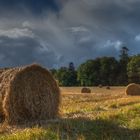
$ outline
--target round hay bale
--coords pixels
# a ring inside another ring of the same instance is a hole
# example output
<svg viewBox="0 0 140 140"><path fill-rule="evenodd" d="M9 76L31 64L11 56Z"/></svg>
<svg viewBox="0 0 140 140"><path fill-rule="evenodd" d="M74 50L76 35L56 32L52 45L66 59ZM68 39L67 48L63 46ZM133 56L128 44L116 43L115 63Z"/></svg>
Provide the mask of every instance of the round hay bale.
<svg viewBox="0 0 140 140"><path fill-rule="evenodd" d="M81 93L91 93L91 89L89 88L84 87L84 88L81 89Z"/></svg>
<svg viewBox="0 0 140 140"><path fill-rule="evenodd" d="M101 84L99 84L98 87L101 88L104 86Z"/></svg>
<svg viewBox="0 0 140 140"><path fill-rule="evenodd" d="M126 95L132 95L130 96L140 95L140 85L138 84L132 83L127 86L125 91Z"/></svg>
<svg viewBox="0 0 140 140"><path fill-rule="evenodd" d="M107 86L106 89L109 89L107 90L111 89L110 86Z"/></svg>
<svg viewBox="0 0 140 140"><path fill-rule="evenodd" d="M10 68L1 68L0 70L0 74L1 74L5 71L9 69Z"/></svg>
<svg viewBox="0 0 140 140"><path fill-rule="evenodd" d="M2 94L0 94L0 123L2 121L4 117L3 114L2 101ZM9 68L0 68L0 75L8 69ZM0 89L2 85L0 83ZM1 78L1 80L2 80L2 79ZM1 81L0 80L0 82L1 82Z"/></svg>
<svg viewBox="0 0 140 140"><path fill-rule="evenodd" d="M3 72L0 76L0 81L1 85L0 86L0 90L2 98L2 105L3 113L5 121L9 123L10 124L15 124L28 121L36 121L56 118L59 112L60 92L59 88L55 80L48 70L38 65L34 64L24 67L9 69Z"/></svg>

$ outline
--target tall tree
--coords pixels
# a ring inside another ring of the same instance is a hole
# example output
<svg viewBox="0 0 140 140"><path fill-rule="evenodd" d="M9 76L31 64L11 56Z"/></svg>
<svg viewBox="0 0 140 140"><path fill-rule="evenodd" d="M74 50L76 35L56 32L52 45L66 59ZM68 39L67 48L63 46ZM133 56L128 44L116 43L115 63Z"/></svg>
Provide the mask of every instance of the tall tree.
<svg viewBox="0 0 140 140"><path fill-rule="evenodd" d="M125 46L123 46L120 51L120 59L119 64L120 62L119 66L120 64L120 72L118 80L121 85L126 85L128 82L127 69L127 65L129 61L129 57L128 53L129 49Z"/></svg>
<svg viewBox="0 0 140 140"><path fill-rule="evenodd" d="M129 49L125 46L123 46L120 51L120 61L127 61L129 57L128 54Z"/></svg>
<svg viewBox="0 0 140 140"><path fill-rule="evenodd" d="M118 61L113 57L104 57L100 58L100 63L101 65L100 70L101 84L104 85L115 85L117 84L118 70Z"/></svg>
<svg viewBox="0 0 140 140"><path fill-rule="evenodd" d="M60 67L62 68L58 69L57 74L57 78L59 82L60 86L76 86L77 84L77 72L78 71L74 70L74 67L71 69L70 69L66 67ZM72 65L74 66L74 64Z"/></svg>
<svg viewBox="0 0 140 140"><path fill-rule="evenodd" d="M74 71L75 71L75 67L73 62L70 62L69 65L69 70Z"/></svg>

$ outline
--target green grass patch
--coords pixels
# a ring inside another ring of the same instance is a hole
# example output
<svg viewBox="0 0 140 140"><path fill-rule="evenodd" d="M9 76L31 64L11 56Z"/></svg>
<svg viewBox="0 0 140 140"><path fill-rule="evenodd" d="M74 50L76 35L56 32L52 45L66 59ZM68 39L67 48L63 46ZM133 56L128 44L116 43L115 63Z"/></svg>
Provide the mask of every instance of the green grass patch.
<svg viewBox="0 0 140 140"><path fill-rule="evenodd" d="M26 129L20 132L17 132L12 134L8 134L4 136L0 136L0 140L57 140L58 138L57 134L49 130L45 130L41 128L33 128L31 129Z"/></svg>

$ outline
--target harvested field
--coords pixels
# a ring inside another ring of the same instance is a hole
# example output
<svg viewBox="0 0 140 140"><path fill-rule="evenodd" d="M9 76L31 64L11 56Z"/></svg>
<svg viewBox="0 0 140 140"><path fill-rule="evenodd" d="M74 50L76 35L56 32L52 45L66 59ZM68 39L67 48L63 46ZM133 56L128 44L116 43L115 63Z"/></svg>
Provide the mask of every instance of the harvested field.
<svg viewBox="0 0 140 140"><path fill-rule="evenodd" d="M125 87L111 87L110 91L105 89L107 88L91 87L92 93L90 94L84 94L80 93L82 88L78 87L67 88L63 87L61 88L62 96L62 103L60 107L61 113L61 118L55 119L56 120L43 121L36 125L28 124L20 126L1 126L1 136L0 140L19 140L23 139L26 140L30 139L33 140L37 139L46 140L126 140L124 139L131 140L140 140L140 96L127 96L125 93Z"/></svg>

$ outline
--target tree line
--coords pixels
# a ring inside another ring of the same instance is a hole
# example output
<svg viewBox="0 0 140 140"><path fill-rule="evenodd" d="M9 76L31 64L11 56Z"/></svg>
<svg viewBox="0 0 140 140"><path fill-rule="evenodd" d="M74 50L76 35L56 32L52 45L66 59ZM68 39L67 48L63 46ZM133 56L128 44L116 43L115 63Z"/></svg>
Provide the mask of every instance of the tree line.
<svg viewBox="0 0 140 140"><path fill-rule="evenodd" d="M62 67L58 69L52 69L50 70L58 82L60 86L91 86L106 85L113 86L122 85L126 85L129 83L140 83L140 55L130 56L128 54L128 48L124 46L124 47L121 48L120 52L119 59L117 59L114 57L102 57L90 60L88 60L80 65L77 69L75 67L73 62L70 62L68 67Z"/></svg>

